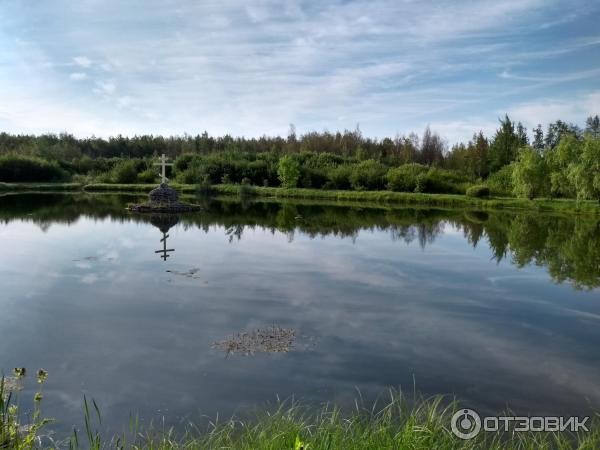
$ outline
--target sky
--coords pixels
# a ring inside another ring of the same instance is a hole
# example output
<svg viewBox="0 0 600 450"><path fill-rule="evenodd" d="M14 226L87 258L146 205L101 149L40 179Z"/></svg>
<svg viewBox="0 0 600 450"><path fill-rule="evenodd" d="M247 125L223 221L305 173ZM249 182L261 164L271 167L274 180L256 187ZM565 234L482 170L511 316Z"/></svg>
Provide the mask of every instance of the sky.
<svg viewBox="0 0 600 450"><path fill-rule="evenodd" d="M560 119L583 125L587 116L600 113L600 8L598 0L438 0L285 0L77 0L0 0L0 131L19 133L71 132L78 137L145 134L181 135L203 133L240 136L285 135L293 122L298 132L355 129L358 124L364 135L379 138L422 131L428 124L451 143L468 140L477 130L492 135L504 113L530 128Z"/></svg>

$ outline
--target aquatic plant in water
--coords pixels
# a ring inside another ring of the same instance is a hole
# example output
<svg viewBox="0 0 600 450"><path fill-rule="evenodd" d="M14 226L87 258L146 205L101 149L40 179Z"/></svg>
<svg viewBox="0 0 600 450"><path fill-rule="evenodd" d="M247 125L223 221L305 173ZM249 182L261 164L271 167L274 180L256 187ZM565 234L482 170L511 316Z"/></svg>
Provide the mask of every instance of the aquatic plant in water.
<svg viewBox="0 0 600 450"><path fill-rule="evenodd" d="M256 353L284 353L292 350L296 337L296 331L293 329L287 329L274 325L264 329L257 329L250 332L243 332L232 335L221 341L213 343L212 347L223 351L228 354L233 354L252 355Z"/></svg>

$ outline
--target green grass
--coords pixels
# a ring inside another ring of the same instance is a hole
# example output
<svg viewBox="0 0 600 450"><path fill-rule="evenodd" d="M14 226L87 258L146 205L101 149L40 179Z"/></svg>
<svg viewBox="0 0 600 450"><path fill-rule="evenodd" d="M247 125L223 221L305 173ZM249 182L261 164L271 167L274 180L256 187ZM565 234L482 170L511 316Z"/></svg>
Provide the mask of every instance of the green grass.
<svg viewBox="0 0 600 450"><path fill-rule="evenodd" d="M475 198L464 195L442 194L409 193L385 191L362 191L289 188L252 186L245 192L256 196L272 198L289 198L332 201L348 203L359 202L392 205L413 206L422 205L443 208L456 208L486 210L504 209L547 212L563 212L567 213L600 215L600 203L595 201L578 201L567 199L546 199L542 198L531 200L508 197ZM84 186L74 183L0 183L0 191L33 191L74 190L84 189L89 192L119 192L146 193L155 188L156 184L119 184L101 183L89 184ZM221 184L212 186L213 193L220 195L240 196L240 185ZM183 194L196 194L200 190L197 185L172 183L171 186Z"/></svg>
<svg viewBox="0 0 600 450"><path fill-rule="evenodd" d="M350 202L368 202L398 205L424 205L448 208L504 209L550 211L560 211L582 213L600 214L600 203L593 201L587 201L579 202L567 199L538 199L532 200L504 197L475 198L464 195L443 194L406 193L386 191L359 191L337 190L303 189L292 189L269 187L252 187L253 195L277 198L293 198L330 200ZM239 195L239 186L233 185L213 185L214 191L222 195Z"/></svg>
<svg viewBox="0 0 600 450"><path fill-rule="evenodd" d="M82 185L78 183L10 183L0 182L0 191L72 191L77 191L82 189Z"/></svg>
<svg viewBox="0 0 600 450"><path fill-rule="evenodd" d="M118 436L103 436L96 427L100 414L96 404L92 410L88 402L84 399L85 426L81 436L74 434L70 444L74 448L81 448L182 449L288 450L374 450L393 449L428 450L432 449L449 450L473 450L480 449L503 450L566 450L570 449L589 450L600 448L600 430L598 417L593 418L588 431L576 435L569 433L482 433L470 440L461 440L452 434L450 425L452 416L461 407L458 403L439 396L410 403L402 396L391 391L389 398L369 408L360 407L358 402L354 411L342 412L339 408L328 406L316 411L293 402L282 402L273 409L261 411L246 420L232 419L222 422L212 422L201 428L193 424L189 425L186 432L180 434L169 428L140 429L137 421L131 421L129 431Z"/></svg>
<svg viewBox="0 0 600 450"><path fill-rule="evenodd" d="M235 418L224 421L210 421L202 425L190 423L185 431L179 432L166 426L158 427L151 425L141 427L137 418L132 418L121 434L114 435L105 433L100 409L95 401L83 398L83 427L74 430L70 439L57 442L51 439L46 427L53 421L43 417L41 406L43 397L41 387L47 376L46 371L39 371L37 378L39 387L35 396L33 414L22 414L17 385L21 381L15 378L0 380L0 449L29 450L47 448L68 447L72 449L159 449L301 450L380 450L384 449L429 450L473 450L480 449L503 450L597 450L600 446L600 415L596 414L587 423L588 430L577 433L489 432L482 431L473 439L463 441L451 433L451 417L462 407L457 401L447 397L439 396L411 401L396 391L390 390L389 395L369 407L362 406L362 402L356 401L354 410L344 411L337 407L328 405L316 410L293 401L281 402L272 407L263 409L244 419Z"/></svg>
<svg viewBox="0 0 600 450"><path fill-rule="evenodd" d="M460 440L450 432L450 418L458 406L454 403L445 406L442 396L422 401L415 406L410 406L401 398L394 397L382 407L365 410L360 408L350 414L343 414L339 409L332 407L324 408L317 413L312 413L298 405L282 405L271 414L263 413L248 421L228 421L224 423L212 425L204 433L193 429L179 438L172 432L142 434L138 442L132 442L130 448L175 449L295 450L301 448L311 450L371 450L394 449L428 450L432 449L447 450L462 449L466 450L485 449L501 450L590 449L600 449L600 434L596 428L585 435L573 436L534 433L509 436L480 433L476 438L466 441Z"/></svg>

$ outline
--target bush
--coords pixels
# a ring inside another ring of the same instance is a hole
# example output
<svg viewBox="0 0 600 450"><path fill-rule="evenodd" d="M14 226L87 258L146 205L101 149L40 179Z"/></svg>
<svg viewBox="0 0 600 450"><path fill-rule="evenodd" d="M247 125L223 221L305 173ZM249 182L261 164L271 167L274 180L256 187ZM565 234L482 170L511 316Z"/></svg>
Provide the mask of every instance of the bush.
<svg viewBox="0 0 600 450"><path fill-rule="evenodd" d="M490 190L491 194L498 195L511 195L513 188L512 180L513 164L502 167L503 168L489 176L486 183Z"/></svg>
<svg viewBox="0 0 600 450"><path fill-rule="evenodd" d="M477 185L469 187L466 191L466 195L470 197L475 197L479 198L484 197L488 197L490 194L490 188L484 185Z"/></svg>
<svg viewBox="0 0 600 450"><path fill-rule="evenodd" d="M49 162L41 158L20 156L15 155L0 156L0 181L7 182L54 182L65 181L68 177L67 172L61 169L57 163L53 162Z"/></svg>
<svg viewBox="0 0 600 450"><path fill-rule="evenodd" d="M419 175L419 178L423 178L423 190L418 192L437 193L464 194L469 184L466 176L452 171L431 167L426 174Z"/></svg>
<svg viewBox="0 0 600 450"><path fill-rule="evenodd" d="M331 189L337 189L346 190L351 188L350 178L352 174L352 167L348 165L341 165L329 170L327 175L330 181L327 183L331 183L328 188Z"/></svg>
<svg viewBox="0 0 600 450"><path fill-rule="evenodd" d="M154 183L158 177L156 169L151 167L152 168L148 168L141 172L137 175L137 179L139 183Z"/></svg>
<svg viewBox="0 0 600 450"><path fill-rule="evenodd" d="M388 189L393 191L402 192L414 192L417 188L419 175L425 174L428 169L425 165L414 163L412 164L406 164L399 167L390 169L386 175ZM423 180L421 177L420 183L422 186Z"/></svg>
<svg viewBox="0 0 600 450"><path fill-rule="evenodd" d="M383 164L371 159L370 160L366 160L354 166L350 178L350 183L353 189L360 190L378 190L383 188L384 184L384 178L386 174L386 168Z"/></svg>
<svg viewBox="0 0 600 450"><path fill-rule="evenodd" d="M137 165L135 160L124 160L117 163L113 168L111 172L111 181L115 183L124 184L132 184L138 182L137 173Z"/></svg>
<svg viewBox="0 0 600 450"><path fill-rule="evenodd" d="M283 187L288 188L294 188L297 186L300 175L300 166L299 162L295 159L291 157L286 155L280 159L279 163L278 172L279 179Z"/></svg>

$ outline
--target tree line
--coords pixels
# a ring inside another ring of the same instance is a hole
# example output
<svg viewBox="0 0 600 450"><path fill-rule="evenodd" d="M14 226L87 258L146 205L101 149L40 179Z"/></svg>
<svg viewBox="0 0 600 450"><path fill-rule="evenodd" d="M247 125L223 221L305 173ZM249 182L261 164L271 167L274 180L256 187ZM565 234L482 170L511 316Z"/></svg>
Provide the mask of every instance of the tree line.
<svg viewBox="0 0 600 450"><path fill-rule="evenodd" d="M596 115L588 118L583 128L560 120L549 124L545 131L540 124L532 130L531 138L523 125L505 116L493 136L487 138L480 130L469 142L456 144L449 148L442 137L427 127L421 136L414 133L381 139L365 138L359 128L342 132L310 132L298 136L292 124L287 136L251 138L226 136L214 137L207 134L168 137L147 135L130 137L118 136L106 139L94 137L79 139L69 134L19 135L0 133L0 181L64 181L131 183L156 181L156 170L152 165L152 157L164 153L177 161L170 177L183 183L245 183L274 186L337 189L386 189L414 192L434 192L465 193L469 186L484 185L495 195L515 195L523 197L561 197L600 200L600 118Z"/></svg>

